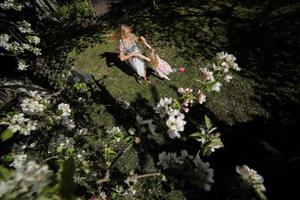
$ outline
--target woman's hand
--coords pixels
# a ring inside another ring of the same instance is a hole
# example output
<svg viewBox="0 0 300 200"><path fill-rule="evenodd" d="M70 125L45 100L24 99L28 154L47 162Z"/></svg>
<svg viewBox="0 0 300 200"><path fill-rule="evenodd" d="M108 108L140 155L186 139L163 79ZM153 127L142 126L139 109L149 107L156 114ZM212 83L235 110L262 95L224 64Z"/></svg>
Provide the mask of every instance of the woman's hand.
<svg viewBox="0 0 300 200"><path fill-rule="evenodd" d="M139 57L140 54L137 52L132 52L131 54L130 52L130 57Z"/></svg>

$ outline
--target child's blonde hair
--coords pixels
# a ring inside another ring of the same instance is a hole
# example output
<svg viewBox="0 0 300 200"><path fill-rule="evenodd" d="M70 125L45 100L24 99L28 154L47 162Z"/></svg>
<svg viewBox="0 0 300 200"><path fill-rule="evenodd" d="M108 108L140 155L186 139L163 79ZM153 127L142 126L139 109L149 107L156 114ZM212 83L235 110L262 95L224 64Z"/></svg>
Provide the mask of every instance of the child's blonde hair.
<svg viewBox="0 0 300 200"><path fill-rule="evenodd" d="M156 53L155 54L155 49L152 48L146 51L146 55L150 60L150 64L154 69L158 67L159 63L158 57Z"/></svg>

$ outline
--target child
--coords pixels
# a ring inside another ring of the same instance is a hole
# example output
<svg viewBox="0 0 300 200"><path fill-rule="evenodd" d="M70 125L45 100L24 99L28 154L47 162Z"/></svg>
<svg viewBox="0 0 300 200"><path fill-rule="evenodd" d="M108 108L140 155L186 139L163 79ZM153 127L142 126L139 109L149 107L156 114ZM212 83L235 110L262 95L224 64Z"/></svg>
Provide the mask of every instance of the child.
<svg viewBox="0 0 300 200"><path fill-rule="evenodd" d="M160 78L167 79L165 80L169 80L171 79L167 76L171 73L174 72L170 65L165 61L163 60L155 53L155 49L151 48L152 49L147 50L146 55L150 60L150 65Z"/></svg>
<svg viewBox="0 0 300 200"><path fill-rule="evenodd" d="M174 71L171 67L167 62L160 58L153 48L146 42L145 38L141 37L140 36L140 41L149 49L146 51L146 55L149 59L150 60L146 60L150 63L150 65L159 77L168 80L170 80L171 79L167 76Z"/></svg>

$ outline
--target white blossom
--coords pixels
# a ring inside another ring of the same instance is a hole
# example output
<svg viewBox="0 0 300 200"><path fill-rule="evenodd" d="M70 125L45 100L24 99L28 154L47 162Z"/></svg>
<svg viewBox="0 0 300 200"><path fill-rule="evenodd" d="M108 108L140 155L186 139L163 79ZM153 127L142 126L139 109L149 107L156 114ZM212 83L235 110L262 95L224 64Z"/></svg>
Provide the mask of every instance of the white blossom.
<svg viewBox="0 0 300 200"><path fill-rule="evenodd" d="M28 41L32 44L35 44L36 45L40 43L40 38L36 36L27 36Z"/></svg>
<svg viewBox="0 0 300 200"><path fill-rule="evenodd" d="M51 181L50 177L53 175L53 172L49 169L47 165L39 165L34 161L25 162L26 156L22 155L16 155L15 159L11 166L14 166L16 169L7 180L0 182L0 198L5 199L6 194L15 199L27 199L27 197L31 197L36 194L39 194Z"/></svg>
<svg viewBox="0 0 300 200"><path fill-rule="evenodd" d="M65 126L70 130L75 128L76 126L73 119L71 119L67 117L64 117L64 115L61 119L61 124Z"/></svg>
<svg viewBox="0 0 300 200"><path fill-rule="evenodd" d="M61 115L61 116L65 116L66 117L71 115L71 110L69 104L64 103L60 103L58 106L58 110L62 112Z"/></svg>
<svg viewBox="0 0 300 200"><path fill-rule="evenodd" d="M198 90L197 93L196 98L197 96L199 104L204 104L202 103L206 102L206 95L200 90Z"/></svg>
<svg viewBox="0 0 300 200"><path fill-rule="evenodd" d="M58 138L57 139L56 144L59 144L58 149L59 152L63 150L64 149L74 149L74 146L75 142L73 138L70 138L65 136L61 134L60 134Z"/></svg>
<svg viewBox="0 0 300 200"><path fill-rule="evenodd" d="M156 131L157 126L153 124L153 119L150 119L144 120L141 116L137 115L136 118L137 122L141 125L147 125L149 130L151 133L152 134L156 134L155 129Z"/></svg>
<svg viewBox="0 0 300 200"><path fill-rule="evenodd" d="M169 129L168 130L169 137L173 139L177 137L178 138L180 138L181 137L179 133L180 131L181 133L184 129L184 124L185 126L186 122L184 119L184 114L183 114L177 110L171 110L173 111L169 113L169 117L167 121L166 120L166 125L167 125Z"/></svg>
<svg viewBox="0 0 300 200"><path fill-rule="evenodd" d="M219 52L221 53L217 53L216 57L217 59L217 63L222 67L218 69L224 68L223 69L224 73L227 73L229 68L231 68L237 71L239 71L242 69L240 68L239 68L237 63L234 61L236 61L236 57L231 54L230 54L223 52Z"/></svg>
<svg viewBox="0 0 300 200"><path fill-rule="evenodd" d="M210 165L207 161L206 163L202 161L198 153L193 160L193 161L196 166L195 171L199 173L196 173L201 176L201 180L203 180L202 186L205 191L209 191L211 190L211 186L214 182L214 178L213 180L214 174L214 170L211 168L209 168Z"/></svg>
<svg viewBox="0 0 300 200"><path fill-rule="evenodd" d="M18 70L23 71L27 70L28 66L24 60L18 60Z"/></svg>
<svg viewBox="0 0 300 200"><path fill-rule="evenodd" d="M223 83L217 82L213 85L212 90L218 92L220 91L220 86L221 88L222 84Z"/></svg>
<svg viewBox="0 0 300 200"><path fill-rule="evenodd" d="M33 114L38 114L44 112L47 107L48 103L49 105L49 101L46 97L42 97L42 93L44 95L46 94L42 92L41 94L37 91L33 91L29 90L31 91L26 91L27 95L31 97L29 98L25 98L23 99L21 104L20 105L24 113Z"/></svg>
<svg viewBox="0 0 300 200"><path fill-rule="evenodd" d="M18 169L24 167L24 164L27 159L27 154L19 154L14 156L14 161L9 165L15 168L16 169Z"/></svg>
<svg viewBox="0 0 300 200"><path fill-rule="evenodd" d="M11 46L12 45L8 43L9 39L9 35L5 34L1 34L0 37L0 47L2 47L8 51L9 49L10 51Z"/></svg>
<svg viewBox="0 0 300 200"><path fill-rule="evenodd" d="M257 173L258 172L250 168L246 165L242 165L244 166L236 166L236 171L239 175L240 173L241 178L246 181L246 183L250 185L255 189L261 192L267 191L263 183L264 181L263 177Z"/></svg>
<svg viewBox="0 0 300 200"><path fill-rule="evenodd" d="M189 93L193 92L193 89L189 88L184 88L180 87L180 89L179 87L177 91L180 93Z"/></svg>
<svg viewBox="0 0 300 200"><path fill-rule="evenodd" d="M177 164L182 165L184 162L185 157L179 156L179 158L175 152L170 152L166 153L164 150L163 152L159 154L159 162L156 164L163 167L163 169L166 169L172 167L176 167Z"/></svg>
<svg viewBox="0 0 300 200"><path fill-rule="evenodd" d="M121 129L118 127L113 127L112 129L107 131L108 134L116 134L121 132Z"/></svg>
<svg viewBox="0 0 300 200"><path fill-rule="evenodd" d="M0 124L4 124L8 125L8 129L12 131L14 133L18 131L21 133L19 134L28 135L29 135L31 131L36 130L37 128L37 121L32 120L29 118L25 118L23 113L19 113L12 116L7 115L8 121L1 122Z"/></svg>
<svg viewBox="0 0 300 200"><path fill-rule="evenodd" d="M172 98L171 97L169 98L161 98L159 102L155 108L154 109L157 114L158 112L161 118L162 118L166 116L170 110L172 110L171 106L172 102Z"/></svg>
<svg viewBox="0 0 300 200"><path fill-rule="evenodd" d="M44 111L46 107L44 104L39 103L39 101L37 101L31 98L24 98L22 102L20 106L21 106L23 112L26 113L40 113Z"/></svg>
<svg viewBox="0 0 300 200"><path fill-rule="evenodd" d="M36 47L33 47L31 50L34 54L38 56L39 55L41 55L41 49Z"/></svg>
<svg viewBox="0 0 300 200"><path fill-rule="evenodd" d="M233 77L230 75L226 75L224 78L225 81L229 83L230 81Z"/></svg>
<svg viewBox="0 0 300 200"><path fill-rule="evenodd" d="M88 129L87 128L83 128L79 130L78 133L80 135L86 135L88 133Z"/></svg>
<svg viewBox="0 0 300 200"><path fill-rule="evenodd" d="M31 28L31 24L28 22L24 20L22 22L18 22L18 29L19 29L21 33L33 33L32 29Z"/></svg>

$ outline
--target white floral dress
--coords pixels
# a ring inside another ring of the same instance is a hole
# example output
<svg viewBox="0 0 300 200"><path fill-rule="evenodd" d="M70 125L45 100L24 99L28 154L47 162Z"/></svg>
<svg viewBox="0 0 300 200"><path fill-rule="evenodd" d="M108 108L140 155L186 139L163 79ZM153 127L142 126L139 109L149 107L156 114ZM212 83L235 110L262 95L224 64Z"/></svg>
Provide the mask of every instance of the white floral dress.
<svg viewBox="0 0 300 200"><path fill-rule="evenodd" d="M135 57L131 58L130 58L125 62L141 77L145 77L146 75L146 66L145 62L142 59ZM130 45L126 47L123 42L121 38L119 41L119 51L124 54L127 55L134 52L140 53L140 51L135 42L132 38L131 43Z"/></svg>

